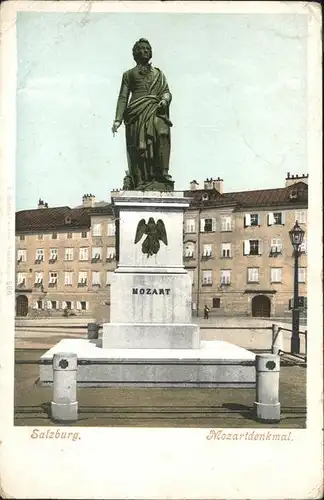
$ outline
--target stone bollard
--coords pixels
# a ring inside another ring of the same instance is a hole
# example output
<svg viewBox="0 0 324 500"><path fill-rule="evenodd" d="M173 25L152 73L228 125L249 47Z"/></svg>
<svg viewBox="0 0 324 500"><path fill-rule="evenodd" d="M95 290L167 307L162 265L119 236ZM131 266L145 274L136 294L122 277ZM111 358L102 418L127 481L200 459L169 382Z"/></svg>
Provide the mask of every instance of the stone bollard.
<svg viewBox="0 0 324 500"><path fill-rule="evenodd" d="M283 351L283 332L277 324L273 324L272 327L272 347L271 345L272 354L279 354L280 351Z"/></svg>
<svg viewBox="0 0 324 500"><path fill-rule="evenodd" d="M256 355L255 365L256 371L256 401L254 405L257 420L272 422L280 422L279 384L280 360L279 355L271 354L263 354L261 355Z"/></svg>
<svg viewBox="0 0 324 500"><path fill-rule="evenodd" d="M87 327L88 331L88 339L98 339L99 335L99 325L96 323L88 323Z"/></svg>
<svg viewBox="0 0 324 500"><path fill-rule="evenodd" d="M51 403L51 409L52 419L56 421L76 421L78 418L78 403L76 399L77 379L77 355L74 353L62 353L54 354L53 361L53 400Z"/></svg>

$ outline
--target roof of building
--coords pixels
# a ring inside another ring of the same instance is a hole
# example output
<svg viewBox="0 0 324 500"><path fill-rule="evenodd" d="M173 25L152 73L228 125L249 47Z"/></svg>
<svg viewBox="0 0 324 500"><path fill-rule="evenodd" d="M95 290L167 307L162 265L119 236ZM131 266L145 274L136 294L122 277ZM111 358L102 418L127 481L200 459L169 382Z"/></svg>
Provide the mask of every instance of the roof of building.
<svg viewBox="0 0 324 500"><path fill-rule="evenodd" d="M90 216L99 213L112 214L112 210L111 205L108 204L103 206L88 208L71 208L67 206L59 207L24 210L23 210L16 213L16 231L44 231L57 230L82 229L89 228L91 223Z"/></svg>
<svg viewBox="0 0 324 500"><path fill-rule="evenodd" d="M265 189L245 191L220 193L215 189L205 189L185 191L185 196L193 198L192 206L200 206L204 207L213 206L218 206L235 205L239 208L250 207L268 207L296 203L307 203L308 197L308 186L303 182L299 182L283 188Z"/></svg>
<svg viewBox="0 0 324 500"><path fill-rule="evenodd" d="M185 196L192 198L191 206L204 208L234 206L238 209L257 207L271 207L290 204L307 204L308 196L308 186L303 182L299 182L283 188L268 189L234 192L220 193L215 189L209 189L189 190L184 192ZM89 208L83 207L71 208L67 206L59 207L23 210L16 213L16 231L41 231L79 229L85 229L90 227L91 223L90 219L92 215L113 215L112 205L105 202L100 202Z"/></svg>

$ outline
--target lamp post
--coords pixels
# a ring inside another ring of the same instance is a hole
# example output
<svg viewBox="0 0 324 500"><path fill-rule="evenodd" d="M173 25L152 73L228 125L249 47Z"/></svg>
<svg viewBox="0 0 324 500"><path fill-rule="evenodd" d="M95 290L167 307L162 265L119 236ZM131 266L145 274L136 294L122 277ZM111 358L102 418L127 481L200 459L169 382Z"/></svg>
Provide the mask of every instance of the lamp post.
<svg viewBox="0 0 324 500"><path fill-rule="evenodd" d="M292 321L291 351L291 353L299 354L300 352L299 322L299 303L298 280L298 262L300 245L302 244L305 232L301 229L297 220L295 225L289 232L290 239L294 250L294 294L293 298Z"/></svg>

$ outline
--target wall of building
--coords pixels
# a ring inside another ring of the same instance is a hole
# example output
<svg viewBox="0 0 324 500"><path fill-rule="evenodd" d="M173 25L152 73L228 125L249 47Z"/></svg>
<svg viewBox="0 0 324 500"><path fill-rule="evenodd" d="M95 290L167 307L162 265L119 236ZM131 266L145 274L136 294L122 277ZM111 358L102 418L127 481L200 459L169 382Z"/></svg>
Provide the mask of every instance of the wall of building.
<svg viewBox="0 0 324 500"><path fill-rule="evenodd" d="M71 309L69 314L74 314L95 317L98 321L109 320L110 291L109 274L116 268L116 260L114 256L107 256L107 248L114 247L115 236L108 233L108 222L114 226L114 220L107 216L92 216L91 221L91 226L81 231L70 228L69 232L63 231L51 232L18 234L16 238L17 258L16 272L17 278L23 274L26 282L20 286L17 279L16 288L16 296L25 295L28 299L28 315L35 316L62 315L67 303L71 301ZM36 254L39 249L44 250L44 260L36 261ZM26 261L19 261L19 250L26 250ZM79 283L80 272L87 274L87 283ZM36 284L36 277L39 272L43 273L43 284ZM88 249L88 258L83 260L80 254L80 249ZM93 259L93 250L98 248L102 256L98 259ZM72 274L72 284L65 283L65 276L67 272ZM57 273L57 283L50 283L50 273ZM98 284L94 284L92 279L95 272L99 273L100 278ZM66 249L72 249L73 258L68 261L66 254ZM50 259L52 249L57 250L57 259L53 260ZM93 230L96 224L100 224L101 230L100 235ZM53 309L50 304L54 300L57 309ZM38 301L42 301L42 310L37 305Z"/></svg>
<svg viewBox="0 0 324 500"><path fill-rule="evenodd" d="M292 247L289 236L289 231L293 226L300 211L307 213L307 208L297 209L290 207L275 207L275 213L282 213L284 223L268 225L268 217L273 211L263 207L251 210L233 211L223 209L195 210L188 210L184 219L195 219L196 229L195 233L184 232L184 244L191 242L195 244L194 257L184 258L185 266L193 273L193 303L202 311L205 304L209 306L215 314L223 315L252 315L252 301L253 297L260 294L269 297L271 304L271 316L280 316L289 314L289 300L293 295L293 271L294 263ZM261 242L261 250L260 255L244 255L244 240L257 240ZM197 230L200 218L216 218L216 231L205 233ZM301 254L299 261L299 266L307 269L307 218L304 222L299 223L305 231L306 251ZM245 214L258 214L260 223L256 226L245 226ZM255 284L248 281L248 268L257 268L259 272L259 280ZM223 216L232 216L231 231L222 230L221 221ZM273 253L270 248L274 238L281 241L282 249L280 253ZM221 270L230 270L230 284L221 284ZM281 278L279 282L273 282L271 278L271 268L280 269ZM222 256L222 243L231 243L231 257ZM212 270L212 281L209 285L203 283L204 270ZM206 244L213 244L212 254L209 258L203 257L203 249ZM307 296L307 282L299 284L299 295ZM213 301L216 297L220 299L220 307L213 308Z"/></svg>

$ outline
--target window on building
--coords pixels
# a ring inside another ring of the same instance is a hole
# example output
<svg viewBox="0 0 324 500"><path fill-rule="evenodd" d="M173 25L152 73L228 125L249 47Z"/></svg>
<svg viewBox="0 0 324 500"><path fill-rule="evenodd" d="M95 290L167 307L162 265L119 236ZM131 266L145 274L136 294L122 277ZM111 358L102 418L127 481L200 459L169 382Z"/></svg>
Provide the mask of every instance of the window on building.
<svg viewBox="0 0 324 500"><path fill-rule="evenodd" d="M19 237L20 241L25 241L25 235L20 235Z"/></svg>
<svg viewBox="0 0 324 500"><path fill-rule="evenodd" d="M39 241L43 240L43 234L39 234L38 233L37 238Z"/></svg>
<svg viewBox="0 0 324 500"><path fill-rule="evenodd" d="M22 273L20 272L18 273L17 274L17 286L25 286L26 284L26 273Z"/></svg>
<svg viewBox="0 0 324 500"><path fill-rule="evenodd" d="M202 273L202 284L205 285L211 285L212 283L212 270L203 270Z"/></svg>
<svg viewBox="0 0 324 500"><path fill-rule="evenodd" d="M106 271L106 286L109 285L110 285L112 272L110 271Z"/></svg>
<svg viewBox="0 0 324 500"><path fill-rule="evenodd" d="M82 286L87 284L88 275L87 271L80 271L78 275L78 285Z"/></svg>
<svg viewBox="0 0 324 500"><path fill-rule="evenodd" d="M41 309L41 311L44 307L44 302L41 300L37 300L36 303L36 309Z"/></svg>
<svg viewBox="0 0 324 500"><path fill-rule="evenodd" d="M40 262L44 261L44 249L36 249L36 254L35 259L36 263L40 263Z"/></svg>
<svg viewBox="0 0 324 500"><path fill-rule="evenodd" d="M115 222L109 222L107 225L107 236L115 236Z"/></svg>
<svg viewBox="0 0 324 500"><path fill-rule="evenodd" d="M187 258L192 258L194 257L195 245L193 242L187 242L184 247L184 257Z"/></svg>
<svg viewBox="0 0 324 500"><path fill-rule="evenodd" d="M251 213L253 214L245 214L244 219L244 223L245 227L254 226L259 226L260 224L260 219L259 214L255 213Z"/></svg>
<svg viewBox="0 0 324 500"><path fill-rule="evenodd" d="M185 222L185 233L195 233L196 231L196 223L195 219L186 219Z"/></svg>
<svg viewBox="0 0 324 500"><path fill-rule="evenodd" d="M72 261L74 256L74 249L70 247L69 248L65 248L64 253L64 260L67 261Z"/></svg>
<svg viewBox="0 0 324 500"><path fill-rule="evenodd" d="M81 261L85 261L89 260L89 248L87 247L81 247L79 250L79 260Z"/></svg>
<svg viewBox="0 0 324 500"><path fill-rule="evenodd" d="M97 223L93 224L92 232L93 236L100 237L102 233L101 232L101 223Z"/></svg>
<svg viewBox="0 0 324 500"><path fill-rule="evenodd" d="M57 233L55 232L53 233L52 234L52 239L57 239Z"/></svg>
<svg viewBox="0 0 324 500"><path fill-rule="evenodd" d="M107 247L106 252L106 260L110 261L114 259L116 254L115 249L115 247Z"/></svg>
<svg viewBox="0 0 324 500"><path fill-rule="evenodd" d="M221 219L221 231L225 231L227 232L232 230L232 217L230 216L223 216Z"/></svg>
<svg viewBox="0 0 324 500"><path fill-rule="evenodd" d="M216 230L216 219L214 218L207 218L205 219L201 219L200 222L200 231L203 232L215 232Z"/></svg>
<svg viewBox="0 0 324 500"><path fill-rule="evenodd" d="M221 284L227 285L231 283L231 270L225 269L227 270L221 270L220 273L220 280Z"/></svg>
<svg viewBox="0 0 324 500"><path fill-rule="evenodd" d="M282 268L274 267L273 266L270 270L270 279L271 283L281 283L282 281Z"/></svg>
<svg viewBox="0 0 324 500"><path fill-rule="evenodd" d="M69 271L65 271L64 276L64 285L67 286L72 286L73 282L73 272Z"/></svg>
<svg viewBox="0 0 324 500"><path fill-rule="evenodd" d="M267 217L268 223L268 225L283 225L285 221L284 212L271 212L273 213L268 213Z"/></svg>
<svg viewBox="0 0 324 500"><path fill-rule="evenodd" d="M50 249L50 253L49 260L52 261L56 261L58 257L58 249L56 248L52 248Z"/></svg>
<svg viewBox="0 0 324 500"><path fill-rule="evenodd" d="M100 247L92 247L92 260L93 262L97 262L101 260L102 258L102 248Z"/></svg>
<svg viewBox="0 0 324 500"><path fill-rule="evenodd" d="M27 250L23 249L19 249L17 252L17 259L18 263L21 262L26 262L27 260Z"/></svg>
<svg viewBox="0 0 324 500"><path fill-rule="evenodd" d="M295 221L296 221L300 224L306 224L306 218L307 220L306 211L304 210L300 211L296 211L295 214Z"/></svg>
<svg viewBox="0 0 324 500"><path fill-rule="evenodd" d="M279 238L273 238L271 239L270 252L272 254L278 254L282 253L282 240Z"/></svg>
<svg viewBox="0 0 324 500"><path fill-rule="evenodd" d="M62 307L63 309L72 310L74 306L74 305L73 301L66 300L68 301L62 301Z"/></svg>
<svg viewBox="0 0 324 500"><path fill-rule="evenodd" d="M250 283L254 283L259 282L259 268L248 268L248 282Z"/></svg>
<svg viewBox="0 0 324 500"><path fill-rule="evenodd" d="M72 232L68 232L67 235L67 239L72 239L73 237L73 233Z"/></svg>
<svg viewBox="0 0 324 500"><path fill-rule="evenodd" d="M50 300L46 302L47 309L50 310L54 309L55 310L59 308L59 306L58 308L59 304L58 301L52 300Z"/></svg>
<svg viewBox="0 0 324 500"><path fill-rule="evenodd" d="M221 248L221 256L224 258L230 258L231 256L231 243L222 243Z"/></svg>
<svg viewBox="0 0 324 500"><path fill-rule="evenodd" d="M79 310L87 310L88 308L88 302L86 301L77 301L76 306L78 311Z"/></svg>
<svg viewBox="0 0 324 500"><path fill-rule="evenodd" d="M86 231L82 231L81 234L81 238L85 239L86 238L88 237L88 232Z"/></svg>
<svg viewBox="0 0 324 500"><path fill-rule="evenodd" d="M220 302L221 304L220 298L216 297L215 296L212 300L212 308L220 308Z"/></svg>
<svg viewBox="0 0 324 500"><path fill-rule="evenodd" d="M211 257L212 253L212 244L205 244L203 245L203 249L202 256L205 257Z"/></svg>
<svg viewBox="0 0 324 500"><path fill-rule="evenodd" d="M43 284L44 276L43 272L35 272L35 285L37 286L41 286Z"/></svg>
<svg viewBox="0 0 324 500"><path fill-rule="evenodd" d="M93 271L92 274L92 285L100 286L101 282L100 271Z"/></svg>
<svg viewBox="0 0 324 500"><path fill-rule="evenodd" d="M262 253L262 244L261 240L245 240L244 242L244 246L243 251L244 255L261 255Z"/></svg>
<svg viewBox="0 0 324 500"><path fill-rule="evenodd" d="M306 283L306 268L304 267L299 267L298 270L298 282L301 283Z"/></svg>
<svg viewBox="0 0 324 500"><path fill-rule="evenodd" d="M49 286L52 285L52 286L57 284L58 274L57 272L50 272L49 275Z"/></svg>

